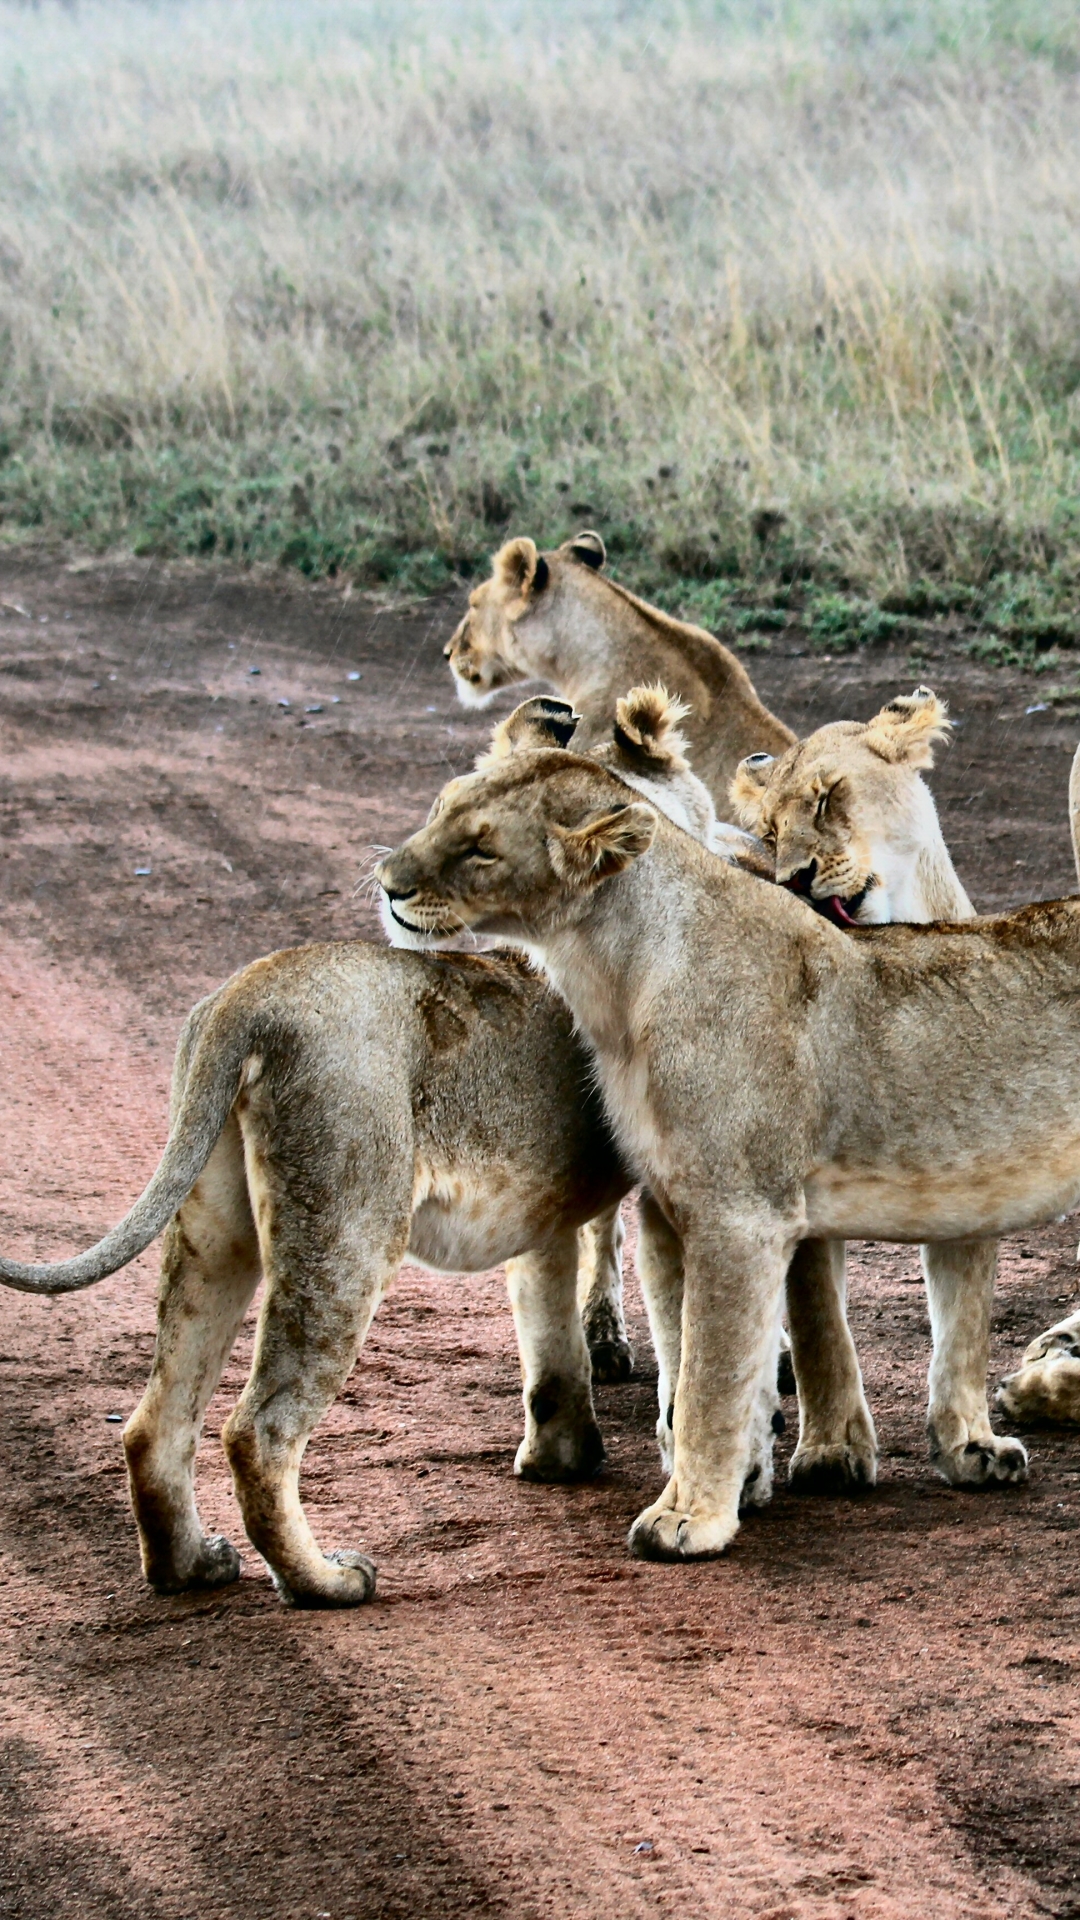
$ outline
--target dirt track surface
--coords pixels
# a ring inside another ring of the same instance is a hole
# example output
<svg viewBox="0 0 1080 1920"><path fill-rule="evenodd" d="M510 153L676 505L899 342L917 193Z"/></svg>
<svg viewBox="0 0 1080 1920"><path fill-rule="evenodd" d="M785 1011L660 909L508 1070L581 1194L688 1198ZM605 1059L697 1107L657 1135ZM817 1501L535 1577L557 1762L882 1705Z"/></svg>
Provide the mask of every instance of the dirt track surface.
<svg viewBox="0 0 1080 1920"><path fill-rule="evenodd" d="M1080 1434L1036 1433L1028 1489L967 1496L934 1481L922 1430L929 1334L914 1250L852 1249L852 1315L883 1448L879 1488L860 1501L796 1500L782 1487L723 1562L677 1569L630 1562L626 1526L661 1484L653 1440L655 1376L632 1277L638 1375L597 1395L610 1466L591 1486L553 1490L513 1481L520 1389L501 1275L463 1281L406 1271L382 1309L344 1396L313 1440L303 1474L307 1509L323 1546L360 1545L380 1563L377 1602L349 1616L287 1613L250 1550L238 1586L211 1596L159 1600L141 1582L117 1425L142 1392L152 1348L155 1271L151 1255L93 1291L54 1302L0 1297L4 1498L0 1507L0 1913L23 1920L303 1920L479 1914L925 1920L1080 1914ZM440 655L454 602L388 615L329 591L148 566L69 570L0 564L2 1246L13 1255L48 1258L85 1244L125 1211L161 1150L171 1049L186 1007L235 966L277 945L375 932L357 885L374 843L393 844L421 820L442 779L467 763L491 721L456 707ZM861 715L922 676L949 698L962 729L933 782L963 880L983 908L1072 890L1064 794L1078 720L1026 713L1041 683L974 668L953 648L913 672L905 652L826 662L777 651L749 663L765 699L797 728ZM1006 1243L993 1364L1002 1367L1075 1300L1077 1224ZM211 1411L198 1471L204 1520L242 1540L217 1434L244 1376L250 1323Z"/></svg>

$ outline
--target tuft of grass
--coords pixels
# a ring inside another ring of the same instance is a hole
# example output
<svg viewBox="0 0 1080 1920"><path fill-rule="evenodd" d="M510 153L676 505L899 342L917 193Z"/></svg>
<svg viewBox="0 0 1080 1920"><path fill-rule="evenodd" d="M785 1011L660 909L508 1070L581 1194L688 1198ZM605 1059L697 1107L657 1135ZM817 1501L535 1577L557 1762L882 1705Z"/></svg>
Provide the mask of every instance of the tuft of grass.
<svg viewBox="0 0 1080 1920"><path fill-rule="evenodd" d="M477 571L511 530L555 542L587 522L601 527L622 577L757 646L798 613L815 644L840 647L888 637L891 621L974 617L1011 648L1071 645L1080 630L1080 366L1075 319L1080 265L1080 25L1066 0L671 0L520 0L502 5L463 0L235 0L226 15L210 0L162 8L126 0L0 2L0 538L256 559L420 591Z"/></svg>

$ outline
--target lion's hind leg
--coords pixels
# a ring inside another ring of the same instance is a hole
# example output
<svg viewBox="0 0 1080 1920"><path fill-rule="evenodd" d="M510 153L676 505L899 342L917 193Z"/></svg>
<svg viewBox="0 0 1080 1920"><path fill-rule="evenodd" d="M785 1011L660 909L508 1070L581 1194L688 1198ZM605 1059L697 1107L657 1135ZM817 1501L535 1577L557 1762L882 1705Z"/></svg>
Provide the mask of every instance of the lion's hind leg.
<svg viewBox="0 0 1080 1920"><path fill-rule="evenodd" d="M194 1498L194 1462L205 1410L216 1387L260 1275L259 1247L248 1199L240 1130L232 1116L193 1191L165 1232L154 1361L146 1391L124 1432L132 1504L139 1531L143 1571L150 1584L163 1593L227 1583L239 1577L240 1558L227 1538L205 1535Z"/></svg>
<svg viewBox="0 0 1080 1920"><path fill-rule="evenodd" d="M1051 1327L1028 1346L1018 1370L1001 1381L996 1397L997 1401L1010 1418L1023 1422L1054 1422L1080 1424L1080 1312Z"/></svg>
<svg viewBox="0 0 1080 1920"><path fill-rule="evenodd" d="M556 1236L550 1245L507 1262L507 1283L521 1358L526 1431L515 1460L515 1473L524 1479L548 1482L572 1482L594 1475L604 1463L604 1449L592 1402L592 1368L577 1307L578 1238L572 1230Z"/></svg>
<svg viewBox="0 0 1080 1920"><path fill-rule="evenodd" d="M330 1125L325 1130L326 1165L313 1185L308 1146L317 1117L304 1110L305 1132L265 1150L246 1122L250 1189L257 1220L266 1285L250 1378L222 1433L248 1537L266 1562L282 1599L301 1607L354 1606L373 1596L376 1574L374 1563L359 1551L322 1552L306 1519L299 1492L301 1462L312 1432L348 1378L379 1301L395 1275L408 1243L412 1165L391 1125L370 1122L362 1128L369 1141L359 1170L352 1136L335 1156Z"/></svg>
<svg viewBox="0 0 1080 1920"><path fill-rule="evenodd" d="M591 1359L593 1380L603 1383L622 1382L632 1375L634 1360L624 1315L622 1253L625 1235L619 1203L604 1211L580 1229L579 1246L580 1264L578 1282L582 1321Z"/></svg>
<svg viewBox="0 0 1080 1920"><path fill-rule="evenodd" d="M866 1400L858 1358L846 1317L845 1247L842 1241L806 1240L797 1247L788 1272L786 1285L792 1359L799 1397L799 1440L789 1467L789 1478L796 1491L835 1495L875 1486L877 1471L877 1442L873 1420Z"/></svg>

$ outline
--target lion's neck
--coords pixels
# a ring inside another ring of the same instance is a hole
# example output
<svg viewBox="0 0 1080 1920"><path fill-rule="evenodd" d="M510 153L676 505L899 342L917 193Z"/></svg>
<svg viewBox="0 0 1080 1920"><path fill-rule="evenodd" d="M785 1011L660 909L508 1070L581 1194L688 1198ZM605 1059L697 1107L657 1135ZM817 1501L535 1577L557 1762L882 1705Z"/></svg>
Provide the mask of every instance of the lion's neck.
<svg viewBox="0 0 1080 1920"><path fill-rule="evenodd" d="M517 667L552 686L584 716L577 743L584 749L609 734L615 700L635 685L660 683L691 706L683 728L689 740L691 764L723 811L727 804L727 789L739 759L754 751L782 752L794 737L760 702L741 663L711 635L661 613L607 579L577 581L572 595L564 584L557 587L549 604L518 623L514 640Z"/></svg>
<svg viewBox="0 0 1080 1920"><path fill-rule="evenodd" d="M895 824L874 861L875 870L885 879L888 901L888 919L913 923L960 921L974 916L974 909L960 881L943 837L932 795L921 779L916 778L907 809L906 831L900 835Z"/></svg>
<svg viewBox="0 0 1080 1920"><path fill-rule="evenodd" d="M585 915L544 935L534 949L549 979L567 1003L582 1034L606 1061L628 1063L637 1052L640 1026L669 972L676 968L685 942L677 873L655 844L649 855L594 892Z"/></svg>

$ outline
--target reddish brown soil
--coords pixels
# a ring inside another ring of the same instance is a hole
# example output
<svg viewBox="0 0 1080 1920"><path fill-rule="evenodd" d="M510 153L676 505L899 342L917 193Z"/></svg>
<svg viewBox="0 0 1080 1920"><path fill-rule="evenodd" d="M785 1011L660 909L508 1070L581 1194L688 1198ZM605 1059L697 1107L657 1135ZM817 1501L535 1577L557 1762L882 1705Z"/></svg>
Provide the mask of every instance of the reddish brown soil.
<svg viewBox="0 0 1080 1920"><path fill-rule="evenodd" d="M158 1600L141 1583L116 1423L137 1399L151 1359L154 1277L151 1257L90 1292L51 1303L2 1295L4 1494L0 1516L0 1689L6 1726L0 1822L0 1913L26 1920L295 1920L490 1914L944 1920L1079 1913L1080 1434L1037 1433L1028 1489L966 1496L934 1481L922 1434L929 1329L913 1250L853 1249L852 1312L884 1450L879 1489L860 1501L775 1499L723 1562L679 1569L632 1564L623 1545L627 1523L658 1487L653 1368L632 1280L639 1373L598 1395L611 1466L593 1485L547 1490L511 1478L520 1411L511 1325L498 1274L467 1282L406 1272L385 1306L344 1397L313 1441L304 1475L308 1508L324 1546L361 1544L379 1560L378 1601L346 1616L286 1613L250 1552L240 1585L213 1596ZM3 853L2 1245L39 1258L82 1245L123 1213L161 1149L171 1042L191 1000L239 963L278 944L375 930L356 885L373 842L394 843L420 819L443 777L466 763L490 721L456 708L438 649L455 616L450 602L389 615L329 591L146 566L75 570L7 561L0 570ZM961 871L980 905L995 906L1071 888L1064 791L1077 722L1026 712L1042 683L973 668L954 645L916 670L950 698L963 730L934 781ZM751 662L764 696L796 726L867 712L914 674L904 652L829 663L776 652ZM1000 1368L1075 1298L1076 1223L1013 1240L1004 1250L994 1361ZM250 1331L214 1404L198 1471L205 1519L240 1538L217 1433L242 1378Z"/></svg>

